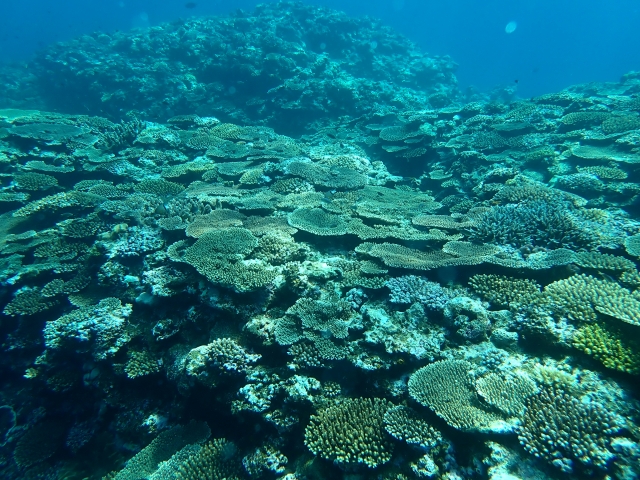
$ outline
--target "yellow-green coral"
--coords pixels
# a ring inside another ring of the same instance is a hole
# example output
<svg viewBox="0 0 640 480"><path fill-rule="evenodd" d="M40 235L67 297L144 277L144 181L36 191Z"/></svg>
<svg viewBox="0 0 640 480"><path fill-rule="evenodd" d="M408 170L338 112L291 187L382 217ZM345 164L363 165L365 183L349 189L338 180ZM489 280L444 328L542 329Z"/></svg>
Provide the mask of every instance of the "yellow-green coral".
<svg viewBox="0 0 640 480"><path fill-rule="evenodd" d="M476 293L485 299L501 307L513 305L524 305L529 304L537 299L540 293L540 287L535 281L528 279L517 279L499 275L489 274L479 274L472 276L469 280L469 284Z"/></svg>
<svg viewBox="0 0 640 480"><path fill-rule="evenodd" d="M611 281L601 280L585 274L579 274L552 283L546 286L542 295L544 301L558 307L569 319L580 322L587 321L593 321L597 319L597 312L611 316L628 323L640 326L640 301L633 297L628 290Z"/></svg>
<svg viewBox="0 0 640 480"><path fill-rule="evenodd" d="M178 468L174 478L177 480L238 480L242 478L241 461L237 454L237 447L231 442L223 438L219 438L210 441L206 443L199 449L185 459Z"/></svg>
<svg viewBox="0 0 640 480"><path fill-rule="evenodd" d="M602 124L602 129L604 133L608 135L616 133L624 132L630 130L640 129L640 117L636 116L625 115L623 116L612 116L604 120Z"/></svg>
<svg viewBox="0 0 640 480"><path fill-rule="evenodd" d="M145 179L135 185L134 190L139 193L145 193L154 194L160 196L176 196L184 190L184 186L178 183L172 182L159 178L157 179Z"/></svg>
<svg viewBox="0 0 640 480"><path fill-rule="evenodd" d="M387 243L376 244L365 242L356 247L355 251L364 254L380 259L386 265L390 267L422 270L426 270L448 266L471 265L482 263L485 259L482 257L458 257L439 251L423 252L397 244Z"/></svg>
<svg viewBox="0 0 640 480"><path fill-rule="evenodd" d="M634 374L640 373L640 343L631 336L623 334L620 329L604 324L595 323L581 327L575 334L573 338L573 346L599 361L608 368Z"/></svg>
<svg viewBox="0 0 640 480"><path fill-rule="evenodd" d="M129 358L126 364L124 370L129 378L136 378L160 372L161 362L157 359L148 351L131 351L127 354Z"/></svg>
<svg viewBox="0 0 640 480"><path fill-rule="evenodd" d="M374 468L391 460L392 445L384 428L383 418L387 410L393 406L389 401L379 398L354 398L331 406L316 415L312 415L305 431L305 444L314 454L345 467L363 465L370 468Z"/></svg>
<svg viewBox="0 0 640 480"><path fill-rule="evenodd" d="M476 380L475 385L477 391L485 402L509 416L521 415L525 409L525 399L539 391L534 381L524 374L514 374L502 375L495 373L490 373Z"/></svg>
<svg viewBox="0 0 640 480"><path fill-rule="evenodd" d="M32 191L39 190L44 190L58 185L58 180L54 177L49 175L32 172L16 175L14 178L14 183L19 189Z"/></svg>
<svg viewBox="0 0 640 480"><path fill-rule="evenodd" d="M473 366L469 362L458 360L446 360L433 363L414 372L409 379L408 388L410 396L423 405L428 407L451 426L460 430L477 431L490 431L496 428L500 428L502 418L483 405L475 389L470 372Z"/></svg>
<svg viewBox="0 0 640 480"><path fill-rule="evenodd" d="M65 430L64 425L59 422L52 420L45 420L35 425L30 427L19 439L14 450L14 459L17 465L22 469L29 467L46 460L55 454L57 450L63 446Z"/></svg>
<svg viewBox="0 0 640 480"><path fill-rule="evenodd" d="M295 228L309 232L316 235L329 236L343 235L347 233L347 224L341 216L329 213L319 208L299 208L288 215L289 225Z"/></svg>
<svg viewBox="0 0 640 480"><path fill-rule="evenodd" d="M188 225L185 233L189 236L197 238L208 232L224 228L233 227L239 227L243 225L243 221L247 217L239 212L234 210L224 209L216 209L205 215L196 215Z"/></svg>
<svg viewBox="0 0 640 480"><path fill-rule="evenodd" d="M632 271L636 269L634 262L623 257L609 254L604 254L597 252L576 252L574 263L584 268L588 268L598 270L627 271Z"/></svg>

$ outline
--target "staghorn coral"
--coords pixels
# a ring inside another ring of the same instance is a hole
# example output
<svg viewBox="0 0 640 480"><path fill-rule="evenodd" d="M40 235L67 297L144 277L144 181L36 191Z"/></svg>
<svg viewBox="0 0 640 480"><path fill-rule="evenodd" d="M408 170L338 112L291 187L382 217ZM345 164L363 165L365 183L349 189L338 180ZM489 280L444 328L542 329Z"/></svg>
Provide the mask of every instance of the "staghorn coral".
<svg viewBox="0 0 640 480"><path fill-rule="evenodd" d="M176 470L175 476L176 480L198 480L202 479L213 480L238 480L242 477L240 460L237 456L237 448L234 443L222 438L217 438L209 441L182 460ZM177 463L174 459L173 463ZM164 476L161 478L168 478Z"/></svg>
<svg viewBox="0 0 640 480"><path fill-rule="evenodd" d="M538 392L538 388L533 380L527 375L523 373L504 375L494 373L490 373L476 380L475 387L478 393L483 399L487 403L509 416L519 416L523 414L525 410L525 402L528 397Z"/></svg>
<svg viewBox="0 0 640 480"><path fill-rule="evenodd" d="M564 248L578 250L592 246L595 240L585 228L580 220L567 206L557 203L552 203L545 200L536 200L522 203L494 207L479 216L475 225L471 227L470 239L479 242L500 245L508 245L518 248L529 246L538 246L549 249Z"/></svg>
<svg viewBox="0 0 640 480"><path fill-rule="evenodd" d="M422 277L410 275L391 279L384 284L390 289L390 302L394 303L409 304L418 302L428 308L436 310L443 309L448 301L451 297L451 293L441 287L438 283L429 281Z"/></svg>
<svg viewBox="0 0 640 480"><path fill-rule="evenodd" d="M431 364L418 370L411 375L408 384L409 393L413 399L432 410L452 427L462 430L471 431L499 431L505 428L503 419L482 404L475 389L470 373L472 366L469 362L458 360L443 360Z"/></svg>
<svg viewBox="0 0 640 480"><path fill-rule="evenodd" d="M102 360L113 355L131 339L126 331L127 319L131 313L133 307L129 304L123 305L118 298L109 297L101 300L97 305L82 307L47 323L43 331L45 347L53 351L61 351L68 346L79 351L89 351L96 360Z"/></svg>
<svg viewBox="0 0 640 480"><path fill-rule="evenodd" d="M54 176L32 172L15 175L13 182L18 189L31 191L44 190L58 185L58 181Z"/></svg>
<svg viewBox="0 0 640 480"><path fill-rule="evenodd" d="M46 419L27 429L17 442L13 454L14 460L20 469L25 469L47 460L51 457L63 446L65 431L64 426L60 421Z"/></svg>
<svg viewBox="0 0 640 480"><path fill-rule="evenodd" d="M598 312L617 318L626 323L640 326L640 301L633 297L629 291L616 283L610 281L600 280L586 274L578 274L563 280L559 280L546 286L541 297L544 301L556 307L570 319L578 322L585 321L596 321Z"/></svg>
<svg viewBox="0 0 640 480"><path fill-rule="evenodd" d="M316 415L312 415L305 431L305 445L316 455L331 461L342 467L353 467L361 465L370 468L374 468L391 460L392 445L384 428L384 416L386 412L392 405L389 401L379 398L356 398L345 400L341 403L334 404Z"/></svg>
<svg viewBox="0 0 640 480"><path fill-rule="evenodd" d="M547 386L538 393L528 398L526 402L526 411L518 432L519 441L528 452L547 461L564 472L573 472L573 461L579 461L585 465L606 469L608 462L614 458L614 453L610 450L608 437L619 429L616 418L601 405L594 401L583 401L556 386Z"/></svg>
<svg viewBox="0 0 640 480"><path fill-rule="evenodd" d="M116 480L132 480L144 478L153 478L164 462L173 463L169 461L182 450L193 444L201 444L209 438L211 432L206 423L192 422L186 425L178 425L163 431L144 448L129 460L124 468L115 474L111 479ZM172 478L166 476L161 478Z"/></svg>
<svg viewBox="0 0 640 480"><path fill-rule="evenodd" d="M616 370L632 374L636 374L640 373L640 343L632 337L625 336L620 329L606 324L593 323L579 328L575 333L572 339L573 346L599 361L606 367Z"/></svg>
<svg viewBox="0 0 640 480"><path fill-rule="evenodd" d="M405 406L396 406L387 410L384 416L385 429L390 435L399 440L403 440L410 444L415 444L427 450L431 449L439 444L443 441L441 434L426 421L414 410Z"/></svg>
<svg viewBox="0 0 640 480"><path fill-rule="evenodd" d="M489 274L478 274L473 276L469 280L469 285L478 295L499 307L514 306L525 306L536 300L540 294L540 287L535 281L527 279L517 279L499 275Z"/></svg>
<svg viewBox="0 0 640 480"><path fill-rule="evenodd" d="M161 362L148 351L128 351L128 360L124 368L124 371L128 378L136 378L157 373L161 370Z"/></svg>

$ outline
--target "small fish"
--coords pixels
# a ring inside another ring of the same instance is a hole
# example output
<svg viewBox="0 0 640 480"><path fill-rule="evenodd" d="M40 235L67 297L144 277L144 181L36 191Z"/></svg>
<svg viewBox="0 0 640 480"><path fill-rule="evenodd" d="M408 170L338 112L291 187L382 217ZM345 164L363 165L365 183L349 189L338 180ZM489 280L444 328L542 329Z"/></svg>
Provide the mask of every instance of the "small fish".
<svg viewBox="0 0 640 480"><path fill-rule="evenodd" d="M519 79L515 79L514 81L517 85L519 83Z"/></svg>
<svg viewBox="0 0 640 480"><path fill-rule="evenodd" d="M192 9L196 7L197 5L197 3L195 2L188 2L183 6L188 9Z"/></svg>

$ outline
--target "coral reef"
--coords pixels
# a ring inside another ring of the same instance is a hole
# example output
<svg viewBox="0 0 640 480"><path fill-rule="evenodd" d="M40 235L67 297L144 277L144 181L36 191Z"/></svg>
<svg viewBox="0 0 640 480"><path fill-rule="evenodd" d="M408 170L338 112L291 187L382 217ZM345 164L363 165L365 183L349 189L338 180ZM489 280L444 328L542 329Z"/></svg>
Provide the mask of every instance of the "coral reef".
<svg viewBox="0 0 640 480"><path fill-rule="evenodd" d="M0 93L0 141L0 368L0 474L2 478L296 479L344 478L419 479L602 478L624 480L640 477L640 401L638 397L640 305L640 184L639 73L628 73L616 84L593 83L530 99L502 101L473 91L458 92L451 59L429 55L374 19L353 19L336 11L283 0L225 17L197 17L130 32L97 33L44 48L23 72L0 65L0 78L19 79Z"/></svg>

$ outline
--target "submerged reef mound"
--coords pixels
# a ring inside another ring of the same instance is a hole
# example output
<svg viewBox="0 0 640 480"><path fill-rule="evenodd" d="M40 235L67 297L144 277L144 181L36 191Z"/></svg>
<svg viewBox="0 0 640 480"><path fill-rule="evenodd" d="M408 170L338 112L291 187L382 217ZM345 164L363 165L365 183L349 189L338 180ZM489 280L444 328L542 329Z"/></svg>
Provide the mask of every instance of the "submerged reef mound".
<svg viewBox="0 0 640 480"><path fill-rule="evenodd" d="M82 85L89 59L57 66L56 59L84 50L126 63L137 57L144 74L150 47L176 63L154 67L159 83L142 92L131 76L112 76L124 97L105 96L102 116L15 109L0 110L0 363L0 478L299 479L341 478L424 479L604 478L622 480L640 477L640 404L637 387L640 370L640 127L640 74L630 73L617 84L590 84L528 100L500 103L479 98L463 103L397 103L381 117L371 97L307 105L306 94L328 86L325 68L338 68L369 95L405 94L421 77L454 87L453 77L430 77L427 57L415 55L409 43L369 19L354 20L332 11L283 2L225 19L197 19L135 33L83 39L50 48L37 62L55 78L77 77L76 90L90 100L100 86ZM198 109L203 97L164 84L208 61L206 55L185 59L184 42L211 54L207 69L232 81L206 92L223 121ZM179 102L155 110L154 103L118 117L132 92L148 101L164 88ZM273 79L273 102L247 102L256 84L236 84L254 73L258 83ZM299 114L304 135L296 139L275 127L286 119ZM308 83L296 91L286 75L297 68ZM267 64L251 71L253 48ZM405 81L393 62L408 62ZM363 103L373 114L354 118ZM104 78L103 64L94 64L96 79Z"/></svg>
<svg viewBox="0 0 640 480"><path fill-rule="evenodd" d="M447 57L428 56L409 41L372 18L351 18L340 12L296 2L278 2L260 5L252 12L237 11L233 16L189 19L131 32L97 33L49 47L36 58L32 66L46 105L64 112L81 111L118 120L122 111L137 110L149 119L162 120L175 115L215 115L228 121L268 125L284 133L293 133L292 127L303 128L316 121L326 122L341 115L358 116L371 111L374 105L402 105L404 109L416 109L449 101L456 93L455 64Z"/></svg>

